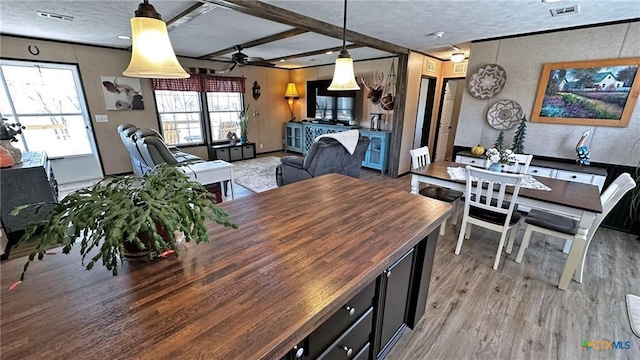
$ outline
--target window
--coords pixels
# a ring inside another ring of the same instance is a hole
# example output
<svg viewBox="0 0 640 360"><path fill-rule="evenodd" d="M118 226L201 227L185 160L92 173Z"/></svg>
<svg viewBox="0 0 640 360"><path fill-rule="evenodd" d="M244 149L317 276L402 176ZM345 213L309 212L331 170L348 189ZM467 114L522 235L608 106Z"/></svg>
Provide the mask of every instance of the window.
<svg viewBox="0 0 640 360"><path fill-rule="evenodd" d="M227 141L227 134L232 131L239 135L240 131L238 121L239 113L243 108L243 94L245 90L244 77L224 77L205 74L199 72L186 79L152 79L152 84L155 91L161 131L167 143L174 145L201 144L214 142ZM205 139L205 129L210 132L210 137ZM200 71L208 69L195 69Z"/></svg>
<svg viewBox="0 0 640 360"><path fill-rule="evenodd" d="M181 91L155 90L155 97L160 121L162 134L167 144L175 145L198 144L203 144L202 119L203 121L200 93L196 91Z"/></svg>
<svg viewBox="0 0 640 360"><path fill-rule="evenodd" d="M355 101L355 91L330 91L326 90L332 80L320 80L318 81L309 81L307 84L307 117L323 120L329 120L347 122L355 119L355 111L354 107Z"/></svg>
<svg viewBox="0 0 640 360"><path fill-rule="evenodd" d="M227 140L227 133L233 132L240 136L239 119L239 113L243 108L243 100L240 93L212 92L208 92L206 98L208 106L209 116L209 120L211 128L211 138L212 142Z"/></svg>
<svg viewBox="0 0 640 360"><path fill-rule="evenodd" d="M29 151L46 151L47 155L52 158L76 155L86 155L93 154L92 141L88 133L88 115L82 94L76 66L69 65L3 60L0 69L0 109L3 117L8 118L11 123L18 121L26 128L14 146Z"/></svg>

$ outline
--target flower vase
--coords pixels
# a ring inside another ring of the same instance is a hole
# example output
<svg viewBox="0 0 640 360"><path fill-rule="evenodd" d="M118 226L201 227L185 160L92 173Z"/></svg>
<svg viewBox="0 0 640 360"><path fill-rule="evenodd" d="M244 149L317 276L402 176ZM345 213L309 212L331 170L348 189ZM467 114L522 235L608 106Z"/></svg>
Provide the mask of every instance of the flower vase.
<svg viewBox="0 0 640 360"><path fill-rule="evenodd" d="M243 144L247 142L247 136L245 135L241 135L241 143L243 143Z"/></svg>
<svg viewBox="0 0 640 360"><path fill-rule="evenodd" d="M490 167L489 168L490 171L498 172L502 172L503 168L503 164L499 163L491 163Z"/></svg>
<svg viewBox="0 0 640 360"><path fill-rule="evenodd" d="M13 159L15 164L23 162L22 161L22 154L20 149L16 148L12 145L10 140L0 140L0 145L6 149L9 152Z"/></svg>

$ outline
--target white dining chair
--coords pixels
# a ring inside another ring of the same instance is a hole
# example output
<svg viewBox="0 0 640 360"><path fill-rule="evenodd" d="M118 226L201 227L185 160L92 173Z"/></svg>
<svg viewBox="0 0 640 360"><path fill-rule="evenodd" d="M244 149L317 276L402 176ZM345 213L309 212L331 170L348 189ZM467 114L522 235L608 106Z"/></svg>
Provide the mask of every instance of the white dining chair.
<svg viewBox="0 0 640 360"><path fill-rule="evenodd" d="M578 220L547 212L534 209L530 211L525 220L527 226L516 259L517 264L521 262L525 251L529 244L532 232L537 232L568 240L572 242L578 230L579 221ZM586 255L588 249L593 236L601 223L611 210L627 192L634 188L637 185L629 173L623 173L611 183L607 189L601 194L601 200L603 212L596 215L592 225L587 234L587 241L581 258L577 268L579 271L577 278L578 282L582 282L582 277ZM511 240L507 248L511 248L513 244Z"/></svg>
<svg viewBox="0 0 640 360"><path fill-rule="evenodd" d="M459 216L460 201L456 201L464 194L462 192L438 186L430 185L419 190L419 194L424 196L438 200L451 203L453 207L452 212L452 224L456 226L458 214ZM430 164L430 155L428 147L426 146L419 148L410 150L412 161L412 168L419 168ZM439 236L445 236L446 220L441 223Z"/></svg>
<svg viewBox="0 0 640 360"><path fill-rule="evenodd" d="M516 154L512 155L515 160L514 162L504 166L504 171L508 173L525 174L527 173L530 164L533 157L533 155Z"/></svg>
<svg viewBox="0 0 640 360"><path fill-rule="evenodd" d="M493 269L497 269L506 238L509 231L511 239L515 238L517 231L517 225L521 217L520 213L514 212L518 195L523 178L521 174L509 174L490 171L467 166L465 171L466 175L466 191L462 224L454 254L459 255L464 239L469 239L473 224L501 233L498 248L494 262ZM511 197L510 201L505 201L506 186L513 186Z"/></svg>

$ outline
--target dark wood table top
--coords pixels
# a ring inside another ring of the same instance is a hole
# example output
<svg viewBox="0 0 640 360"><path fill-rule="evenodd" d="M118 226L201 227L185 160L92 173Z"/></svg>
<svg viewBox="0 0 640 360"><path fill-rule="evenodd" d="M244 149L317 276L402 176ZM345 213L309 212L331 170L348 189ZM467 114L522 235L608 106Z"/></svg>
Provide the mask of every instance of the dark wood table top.
<svg viewBox="0 0 640 360"><path fill-rule="evenodd" d="M92 271L84 271L75 248L70 255L56 254L31 265L24 282L13 291L6 290L19 276L25 258L8 261L1 265L1 351L3 360L16 359L278 359L411 248L437 228L450 211L450 204L336 174L330 174L221 204L240 227L237 231L211 224L209 232L213 243L182 246L180 257L156 260L152 263L125 262L118 277L98 266Z"/></svg>
<svg viewBox="0 0 640 360"><path fill-rule="evenodd" d="M594 185L536 176L534 176L535 179L551 188L551 191L547 191L524 188L521 188L518 196L567 206L583 210L599 213L603 211L598 187ZM411 170L411 173L453 182L464 183L466 181L451 180L447 172L447 167L460 167L464 168L468 165L446 161L436 161L424 167Z"/></svg>

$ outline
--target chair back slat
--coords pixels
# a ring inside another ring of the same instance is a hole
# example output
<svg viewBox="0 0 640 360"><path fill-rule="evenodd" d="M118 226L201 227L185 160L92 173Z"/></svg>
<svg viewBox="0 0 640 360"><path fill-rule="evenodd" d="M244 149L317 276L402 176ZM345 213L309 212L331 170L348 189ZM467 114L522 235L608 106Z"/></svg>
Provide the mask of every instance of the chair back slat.
<svg viewBox="0 0 640 360"><path fill-rule="evenodd" d="M430 164L430 153L428 148L429 147L425 146L420 148L410 150L412 161L412 168L419 168Z"/></svg>
<svg viewBox="0 0 640 360"><path fill-rule="evenodd" d="M530 164L533 157L533 155L513 154L513 158L515 159L515 162L504 166L505 172L509 173L526 174L528 170Z"/></svg>
<svg viewBox="0 0 640 360"><path fill-rule="evenodd" d="M499 173L485 170L469 166L467 166L465 171L466 175L466 181L465 214L467 214L472 206L481 209L507 215L506 218L505 226L509 224L511 218L522 181L522 175L514 174ZM513 186L513 190L511 194L511 201L508 208L503 207L507 190L507 186ZM476 181L474 185L474 177Z"/></svg>
<svg viewBox="0 0 640 360"><path fill-rule="evenodd" d="M611 183L601 196L601 200L603 212L599 214L597 214L591 227L587 235L589 239L591 239L601 223L612 209L621 199L625 194L637 185L629 173L623 173Z"/></svg>

